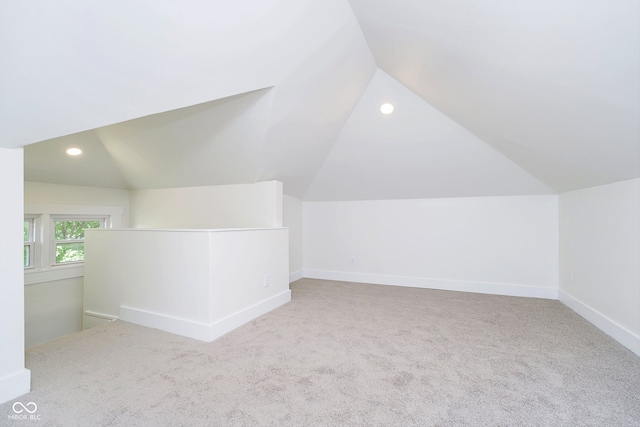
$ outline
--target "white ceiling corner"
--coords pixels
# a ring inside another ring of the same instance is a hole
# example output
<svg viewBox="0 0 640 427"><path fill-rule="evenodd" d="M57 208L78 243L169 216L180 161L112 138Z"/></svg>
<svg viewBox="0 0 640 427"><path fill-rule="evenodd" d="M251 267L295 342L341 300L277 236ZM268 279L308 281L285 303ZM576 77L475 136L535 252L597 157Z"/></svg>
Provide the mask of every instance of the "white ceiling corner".
<svg viewBox="0 0 640 427"><path fill-rule="evenodd" d="M259 161L257 180L281 180L286 194L302 198L307 189L337 138L339 133L376 69L376 65L356 20L348 8L349 18L339 30L305 60L274 89L274 100L269 126Z"/></svg>

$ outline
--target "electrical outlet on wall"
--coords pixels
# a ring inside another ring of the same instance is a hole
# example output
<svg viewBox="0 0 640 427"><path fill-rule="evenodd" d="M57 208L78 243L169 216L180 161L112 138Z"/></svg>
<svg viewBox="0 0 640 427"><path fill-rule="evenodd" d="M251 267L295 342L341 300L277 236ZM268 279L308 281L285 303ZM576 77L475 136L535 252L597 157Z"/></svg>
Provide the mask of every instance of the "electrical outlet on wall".
<svg viewBox="0 0 640 427"><path fill-rule="evenodd" d="M265 288L269 287L270 283L270 278L268 274L265 274L263 278L263 287Z"/></svg>
<svg viewBox="0 0 640 427"><path fill-rule="evenodd" d="M350 265L356 265L357 263L357 257L353 256L351 256L350 259Z"/></svg>

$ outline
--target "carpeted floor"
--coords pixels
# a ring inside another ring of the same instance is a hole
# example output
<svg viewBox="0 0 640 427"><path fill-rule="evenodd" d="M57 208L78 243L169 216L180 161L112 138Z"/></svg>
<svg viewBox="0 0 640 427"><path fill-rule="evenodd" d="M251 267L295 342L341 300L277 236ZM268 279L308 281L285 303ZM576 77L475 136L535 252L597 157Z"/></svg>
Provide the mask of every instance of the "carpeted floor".
<svg viewBox="0 0 640 427"><path fill-rule="evenodd" d="M640 359L557 301L303 279L291 285L293 301L209 344L119 321L57 340L28 350L26 364L32 373L32 393L0 406L0 425L127 426L232 426L236 425L351 426L461 426L640 426ZM8 419L15 401L37 403L40 420L17 421Z"/></svg>

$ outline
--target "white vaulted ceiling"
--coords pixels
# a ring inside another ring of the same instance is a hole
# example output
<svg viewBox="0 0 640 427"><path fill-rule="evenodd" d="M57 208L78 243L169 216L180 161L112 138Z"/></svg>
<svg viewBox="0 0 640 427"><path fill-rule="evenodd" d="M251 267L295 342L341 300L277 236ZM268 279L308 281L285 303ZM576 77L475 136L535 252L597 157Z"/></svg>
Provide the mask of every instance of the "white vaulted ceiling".
<svg viewBox="0 0 640 427"><path fill-rule="evenodd" d="M25 180L54 183L136 189L243 183L275 179L283 181L285 193L308 200L349 200L534 194L548 194L640 177L640 3L634 0L555 1L451 0L282 0L196 1L141 0L122 2L63 0L48 2L11 0L0 3L0 146L25 148ZM72 144L86 150L81 158L69 158L62 150ZM381 102L392 102L397 109L390 117L378 113Z"/></svg>
<svg viewBox="0 0 640 427"><path fill-rule="evenodd" d="M259 153L266 131L272 97L271 89L263 89L177 110L100 128L95 131L130 188L160 188L245 183L254 183Z"/></svg>
<svg viewBox="0 0 640 427"><path fill-rule="evenodd" d="M382 71L378 71L362 96L307 193L307 198L314 200L344 200L481 196L497 195L550 194L554 192L503 155L469 132ZM380 115L379 106L388 100L396 108L389 116Z"/></svg>
<svg viewBox="0 0 640 427"><path fill-rule="evenodd" d="M640 173L640 2L632 0L564 0L560 1L460 0L422 1L350 0L379 67L445 114L558 192L638 177Z"/></svg>

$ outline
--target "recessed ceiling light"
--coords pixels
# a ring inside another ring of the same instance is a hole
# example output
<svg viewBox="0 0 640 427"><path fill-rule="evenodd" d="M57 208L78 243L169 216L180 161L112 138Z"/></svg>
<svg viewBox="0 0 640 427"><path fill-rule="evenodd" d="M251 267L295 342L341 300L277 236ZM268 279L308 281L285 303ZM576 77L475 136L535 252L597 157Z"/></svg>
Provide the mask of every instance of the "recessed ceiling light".
<svg viewBox="0 0 640 427"><path fill-rule="evenodd" d="M394 111L394 107L392 104L388 103L385 103L381 105L380 108L381 113L386 115L390 114Z"/></svg>
<svg viewBox="0 0 640 427"><path fill-rule="evenodd" d="M77 156L81 154L82 152L82 150L78 148L70 148L66 150L66 153L71 156Z"/></svg>

